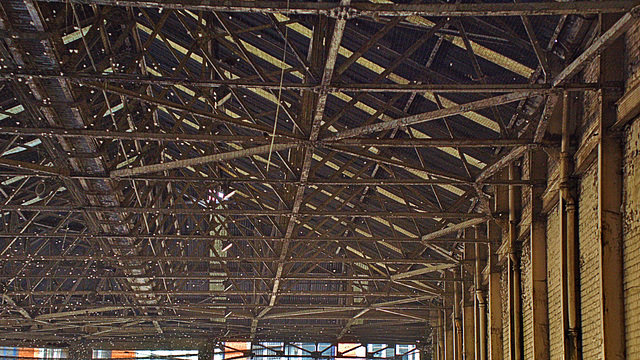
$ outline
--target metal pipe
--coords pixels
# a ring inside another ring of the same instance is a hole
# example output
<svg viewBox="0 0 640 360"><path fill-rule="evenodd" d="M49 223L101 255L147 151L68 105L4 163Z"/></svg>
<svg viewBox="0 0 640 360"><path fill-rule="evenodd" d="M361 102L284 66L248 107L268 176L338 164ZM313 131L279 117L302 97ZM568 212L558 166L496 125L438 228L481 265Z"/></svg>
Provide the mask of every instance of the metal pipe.
<svg viewBox="0 0 640 360"><path fill-rule="evenodd" d="M563 97L562 128L561 155L560 174L561 180L559 188L561 201L559 208L560 215L561 235L561 240L565 255L563 261L564 273L566 277L565 283L566 305L566 310L565 321L567 328L567 358L572 359L577 359L578 355L578 335L577 282L576 277L577 271L576 260L577 262L576 227L576 204L571 192L571 162L569 124L569 95L564 92Z"/></svg>
<svg viewBox="0 0 640 360"><path fill-rule="evenodd" d="M511 325L510 329L511 335L511 355L513 360L521 360L523 352L522 349L522 316L521 295L520 282L521 284L519 263L516 248L518 215L517 208L519 192L516 186L511 185L508 192L509 204L509 231L508 235L509 247L508 267L509 275L509 302L511 310ZM509 178L514 179L518 177L516 166L512 162L509 166Z"/></svg>
<svg viewBox="0 0 640 360"><path fill-rule="evenodd" d="M487 326L485 293L482 284L482 270L486 260L483 250L483 244L475 244L476 258L475 281L476 287L476 300L477 304L476 309L476 355L479 360L487 360ZM482 234L481 228L477 225L475 228L475 234L478 235Z"/></svg>
<svg viewBox="0 0 640 360"><path fill-rule="evenodd" d="M442 311L442 314L440 319L439 334L439 345L438 347L439 351L438 358L441 360L445 360L446 354L446 333L445 335L446 327L446 311Z"/></svg>
<svg viewBox="0 0 640 360"><path fill-rule="evenodd" d="M514 352L514 359L519 360L523 359L523 331L522 318L521 287L520 288L521 280L521 274L518 261L514 259L513 264L514 306L514 341L515 345Z"/></svg>
<svg viewBox="0 0 640 360"><path fill-rule="evenodd" d="M431 346L433 357L431 357L435 360L440 360L439 339L440 325L439 327L440 318L439 316L434 330L432 333L432 348Z"/></svg>
<svg viewBox="0 0 640 360"><path fill-rule="evenodd" d="M477 291L481 290L482 278L482 268L483 264L481 254L482 249L480 244L475 244L475 269L474 278L475 290ZM481 234L481 232L477 226L474 226L475 234Z"/></svg>
<svg viewBox="0 0 640 360"><path fill-rule="evenodd" d="M476 360L480 358L481 347L480 324L480 308L481 286L481 268L480 249L477 243L474 247L475 252L474 263L474 288L475 292L474 301L474 332L475 354ZM478 227L476 225L474 229L477 234L478 232Z"/></svg>
<svg viewBox="0 0 640 360"><path fill-rule="evenodd" d="M462 282L456 282L454 290L454 327L455 325L454 340L455 344L454 351L454 360L463 360L463 340L462 317L462 312L461 297L463 289ZM461 272L461 268L456 268L456 277L460 277Z"/></svg>
<svg viewBox="0 0 640 360"><path fill-rule="evenodd" d="M575 275L577 274L577 264L576 266L577 255L576 234L575 230L576 224L576 207L575 203L566 203L567 219L567 272L568 276L567 281L568 293L568 331L572 345L572 352L577 352L578 326L577 291L577 280Z"/></svg>
<svg viewBox="0 0 640 360"><path fill-rule="evenodd" d="M478 295L479 307L479 311L480 343L479 360L485 360L488 358L487 335L487 306L484 291L480 291Z"/></svg>

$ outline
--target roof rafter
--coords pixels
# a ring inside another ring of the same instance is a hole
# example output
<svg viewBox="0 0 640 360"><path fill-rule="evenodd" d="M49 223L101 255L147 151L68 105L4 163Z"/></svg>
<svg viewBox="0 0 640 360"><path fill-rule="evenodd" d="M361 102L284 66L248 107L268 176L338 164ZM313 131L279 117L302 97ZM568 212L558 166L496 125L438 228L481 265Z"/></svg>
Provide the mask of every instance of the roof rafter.
<svg viewBox="0 0 640 360"><path fill-rule="evenodd" d="M292 239L294 235L293 231L295 227L297 217L301 207L305 190L308 187L306 183L310 175L311 164L313 157L313 149L307 149L304 153L304 157L299 179L301 184L297 186L291 210L292 215L288 220L285 232L285 238ZM347 20L346 13L341 17L336 20L326 52L326 57L323 74L321 80L321 86L326 86L331 83L336 61L338 56L338 49L342 40ZM309 141L314 142L318 139L321 123L323 119L328 93L324 92L319 94L315 107L315 111L310 126ZM274 279L274 281L268 305L256 316L252 322L252 334L255 332L259 319L266 315L273 307L276 302L279 290L280 278L283 274L284 266L283 262L279 260ZM287 258L290 241L285 241L282 246L280 256L280 260ZM341 6L348 6L351 0L341 0ZM315 49L316 54L322 54L320 47ZM321 59L315 54L316 62ZM317 33L322 29L316 29Z"/></svg>

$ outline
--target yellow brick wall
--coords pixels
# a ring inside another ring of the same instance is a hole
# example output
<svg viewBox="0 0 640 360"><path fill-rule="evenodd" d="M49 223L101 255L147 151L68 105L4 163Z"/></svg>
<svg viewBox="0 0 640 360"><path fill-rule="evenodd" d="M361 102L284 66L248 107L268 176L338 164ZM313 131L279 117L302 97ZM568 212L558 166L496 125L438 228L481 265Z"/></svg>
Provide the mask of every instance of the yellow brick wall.
<svg viewBox="0 0 640 360"><path fill-rule="evenodd" d="M625 131L624 183L623 240L624 268L625 310L626 340L627 359L640 359L640 120L636 119Z"/></svg>
<svg viewBox="0 0 640 360"><path fill-rule="evenodd" d="M577 117L578 121L576 134L578 135L578 141L583 141L582 137L588 136L591 132L599 123L600 112L598 104L600 103L598 92L586 92L581 96L582 104L577 110ZM582 73L583 81L588 82L594 82L598 81L599 73L599 57L587 65Z"/></svg>
<svg viewBox="0 0 640 360"><path fill-rule="evenodd" d="M594 163L583 175L579 184L579 200L578 207L579 211L578 228L580 261L579 262L579 279L581 314L582 346L584 359L601 359L601 328L602 324L599 277L599 258L598 215L598 204L597 167Z"/></svg>
<svg viewBox="0 0 640 360"><path fill-rule="evenodd" d="M623 245L624 267L625 314L626 351L628 359L640 359L640 119L637 118L626 127L624 135L623 194ZM627 88L631 88L640 82L640 23L636 22L627 32L625 39L627 66Z"/></svg>
<svg viewBox="0 0 640 360"><path fill-rule="evenodd" d="M640 22L636 22L636 24L630 28L627 32L625 39L627 66L627 72L628 76L627 83L627 87L629 88L640 82L640 40Z"/></svg>
<svg viewBox="0 0 640 360"><path fill-rule="evenodd" d="M533 345L533 320L532 297L531 259L530 250L530 244L528 240L526 240L522 247L521 268L522 301L523 321L523 333L524 359L530 359L534 360Z"/></svg>
<svg viewBox="0 0 640 360"><path fill-rule="evenodd" d="M501 307L495 315L496 322L500 322L496 327L492 327L492 320L494 319L494 315L491 311L491 305L489 311L490 311L487 323L488 325L488 332L492 337L491 341L489 341L489 351L491 360L503 358L498 356L504 353L502 353L504 343L502 340L502 316L503 312L501 299L497 300ZM500 291L501 285L500 281L494 281L496 276L499 280L501 276L501 272L495 272L491 273L491 278L490 287L488 292L489 296L489 301L491 302L495 299L501 297Z"/></svg>
<svg viewBox="0 0 640 360"><path fill-rule="evenodd" d="M556 205L549 213L547 217L547 257L548 261L547 270L548 301L549 323L549 348L551 360L562 359L563 343L563 325L561 315L561 305L562 301L561 284L561 246L559 234L559 226L558 209Z"/></svg>
<svg viewBox="0 0 640 360"><path fill-rule="evenodd" d="M529 192L527 188L522 188L521 195L521 225L522 228L526 228L531 222L531 217L530 196ZM525 179L530 178L530 158L528 153L522 158L521 173L521 178Z"/></svg>
<svg viewBox="0 0 640 360"><path fill-rule="evenodd" d="M500 286L500 294L502 302L502 307L501 305L502 313L503 335L503 353L506 360L509 353L510 331L510 321L509 306L508 302L509 296L508 279L507 266L504 266L501 273Z"/></svg>

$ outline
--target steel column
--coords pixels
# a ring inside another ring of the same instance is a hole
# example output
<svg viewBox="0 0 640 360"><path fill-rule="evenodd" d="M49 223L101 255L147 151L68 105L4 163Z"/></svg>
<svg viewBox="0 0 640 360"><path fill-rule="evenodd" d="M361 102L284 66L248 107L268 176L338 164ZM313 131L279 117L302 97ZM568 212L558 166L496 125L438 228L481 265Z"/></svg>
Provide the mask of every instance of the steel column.
<svg viewBox="0 0 640 360"><path fill-rule="evenodd" d="M545 190L541 188L531 188L528 192L531 211L530 240L531 266L530 276L532 296L533 338L532 338L534 359L545 360L549 359L549 331L547 277L547 257L546 221L542 208L542 194ZM529 153L529 177L542 180L546 178L547 164L546 154L540 150L534 150Z"/></svg>
<svg viewBox="0 0 640 360"><path fill-rule="evenodd" d="M503 334L501 294L500 295L501 274L496 267L497 259L497 255L492 255L490 259L491 265L491 270L489 274L489 289L488 293L489 303L489 326L490 330L489 337L489 351L488 358L492 360L503 360Z"/></svg>
<svg viewBox="0 0 640 360"><path fill-rule="evenodd" d="M598 158L598 173L597 177L598 189L598 233L600 248L599 267L600 293L602 320L602 352L600 356L604 359L611 360L626 359L625 321L623 271L623 221L621 212L623 188L622 183L623 153L621 133L611 129L617 120L616 105L619 95L608 91L601 91L601 118L598 130L602 136L597 150ZM620 38L610 46L600 57L600 79L624 79L624 71L626 64L620 54L624 52L624 43ZM618 21L612 16L602 16L600 23L604 30L609 27L605 34L610 33L626 18L628 14Z"/></svg>
<svg viewBox="0 0 640 360"><path fill-rule="evenodd" d="M474 300L475 296L469 293L465 287L463 287L463 310L462 315L463 331L464 359L476 359L475 346L476 348L475 325L475 311Z"/></svg>

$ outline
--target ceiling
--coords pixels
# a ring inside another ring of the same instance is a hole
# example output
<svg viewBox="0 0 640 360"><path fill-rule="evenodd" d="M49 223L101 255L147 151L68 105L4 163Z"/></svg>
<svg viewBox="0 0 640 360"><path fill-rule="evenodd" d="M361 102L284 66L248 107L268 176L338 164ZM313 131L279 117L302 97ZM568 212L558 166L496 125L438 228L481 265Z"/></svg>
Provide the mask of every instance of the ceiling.
<svg viewBox="0 0 640 360"><path fill-rule="evenodd" d="M211 338L215 339L408 342L427 341L455 281L471 280L459 252L463 243L497 245L484 226L495 217L491 204L496 185L536 186L528 178L506 180L492 176L530 149L555 146L555 138L544 135L560 90L583 91L596 89L598 84L569 82L577 70L566 66L592 41L598 13L628 11L633 2L532 3L391 1L261 2L246 1L4 0L0 6L0 195L0 280L5 306L0 314L2 339L40 339L48 341L142 339L166 340Z"/></svg>

